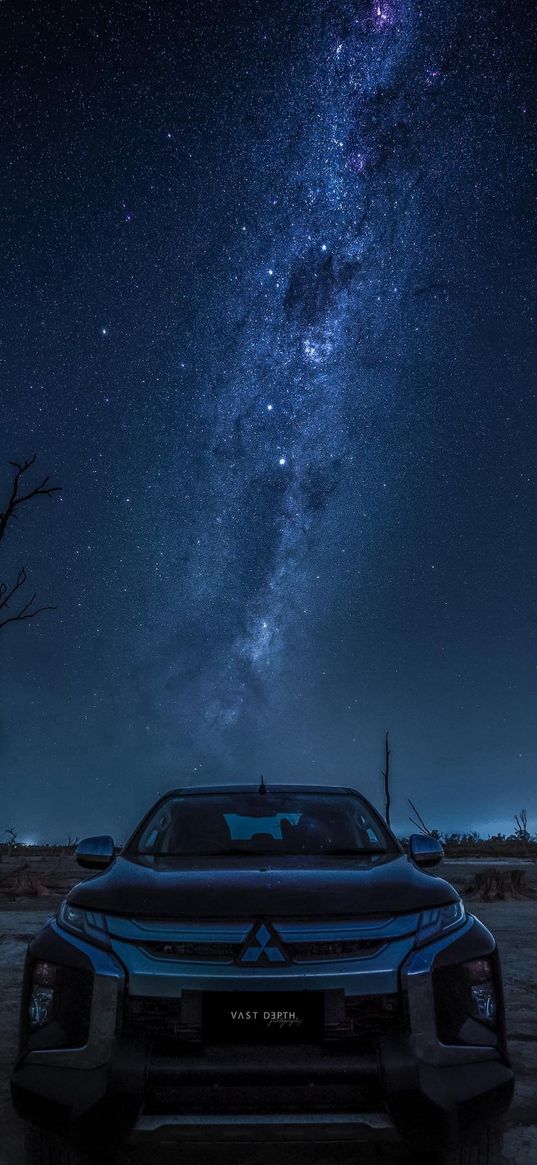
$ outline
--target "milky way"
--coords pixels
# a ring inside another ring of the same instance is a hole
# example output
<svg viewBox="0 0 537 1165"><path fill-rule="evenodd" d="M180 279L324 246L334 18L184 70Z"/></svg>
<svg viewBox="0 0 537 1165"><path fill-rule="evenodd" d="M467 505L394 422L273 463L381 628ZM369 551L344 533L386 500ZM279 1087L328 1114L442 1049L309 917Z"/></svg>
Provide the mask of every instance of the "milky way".
<svg viewBox="0 0 537 1165"><path fill-rule="evenodd" d="M285 662L288 627L311 608L315 540L331 536L326 511L338 504L352 525L370 488L375 442L361 433L361 418L387 399L372 371L378 349L397 345L401 301L416 266L416 222L420 214L420 178L433 118L435 82L442 80L455 22L438 5L425 15L417 5L379 3L309 8L295 34L290 73L282 86L282 99L264 133L256 126L240 150L252 151L258 171L267 174L266 186L228 259L232 270L228 298L212 307L232 320L233 344L214 376L213 397L208 403L212 444L203 466L208 501L195 541L184 600L215 627L214 640L198 658L192 692L180 679L186 660L181 655L171 667L179 717L187 706L197 734L229 727L268 696Z"/></svg>
<svg viewBox="0 0 537 1165"><path fill-rule="evenodd" d="M36 470L63 484L62 502L26 510L0 547L0 584L25 566L32 591L57 609L0 635L0 761L3 773L1 823L50 837L126 829L159 790L205 778L313 780L355 783L380 804L382 744L387 727L393 744L395 821L406 829L408 795L434 824L486 829L527 804L535 778L536 386L536 12L519 3L430 0L203 0L77 5L61 0L0 13L3 298L0 316L0 498L9 486L9 460L38 455Z"/></svg>

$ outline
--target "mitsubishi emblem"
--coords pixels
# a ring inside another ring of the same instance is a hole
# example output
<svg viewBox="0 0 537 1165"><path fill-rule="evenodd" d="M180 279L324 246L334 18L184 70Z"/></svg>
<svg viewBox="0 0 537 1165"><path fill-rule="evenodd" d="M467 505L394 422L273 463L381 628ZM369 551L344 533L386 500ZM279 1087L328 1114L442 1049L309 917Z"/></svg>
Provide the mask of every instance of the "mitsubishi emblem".
<svg viewBox="0 0 537 1165"><path fill-rule="evenodd" d="M273 927L268 922L260 921L255 923L239 953L237 961L241 964L288 964L290 960Z"/></svg>

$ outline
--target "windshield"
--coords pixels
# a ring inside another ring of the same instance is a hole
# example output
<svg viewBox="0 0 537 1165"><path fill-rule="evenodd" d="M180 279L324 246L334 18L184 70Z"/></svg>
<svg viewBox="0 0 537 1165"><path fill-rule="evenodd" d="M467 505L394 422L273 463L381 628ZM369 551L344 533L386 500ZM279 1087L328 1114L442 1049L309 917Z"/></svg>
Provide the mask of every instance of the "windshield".
<svg viewBox="0 0 537 1165"><path fill-rule="evenodd" d="M249 792L172 796L159 807L138 832L128 850L129 855L148 855L167 857L244 854L320 855L327 854L364 854L394 851L394 844L380 822L360 797L351 795L267 793L263 795Z"/></svg>

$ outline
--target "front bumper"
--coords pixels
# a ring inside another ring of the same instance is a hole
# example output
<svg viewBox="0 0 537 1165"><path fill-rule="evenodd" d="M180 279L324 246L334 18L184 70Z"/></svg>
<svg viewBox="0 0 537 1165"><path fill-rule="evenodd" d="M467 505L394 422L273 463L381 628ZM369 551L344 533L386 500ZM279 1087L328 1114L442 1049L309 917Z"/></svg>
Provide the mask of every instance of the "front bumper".
<svg viewBox="0 0 537 1165"><path fill-rule="evenodd" d="M12 1092L17 1109L30 1120L59 1127L85 1140L106 1123L108 1140L246 1140L365 1140L400 1136L423 1147L456 1142L474 1123L497 1117L509 1105L514 1087L501 1024L496 1038L482 1027L484 1043L446 1045L437 1036L432 970L439 963L459 963L495 952L493 936L472 917L456 932L418 950L403 951L395 979L407 1009L406 1031L382 1034L368 1045L256 1049L216 1047L161 1054L144 1041L124 1037L121 1024L127 982L132 980L119 952L98 948L64 932L52 921L30 946L29 958L91 968L95 982L87 1042L81 1048L23 1046L12 1076ZM346 994L368 995L368 978L361 961L361 974L355 977L347 964L343 984L336 971L299 972L308 986L323 987L335 1004ZM284 969L240 980L250 990L296 989L296 969ZM189 971L186 981L166 979L166 993L188 991L193 979ZM369 977L369 994L378 989L378 971Z"/></svg>

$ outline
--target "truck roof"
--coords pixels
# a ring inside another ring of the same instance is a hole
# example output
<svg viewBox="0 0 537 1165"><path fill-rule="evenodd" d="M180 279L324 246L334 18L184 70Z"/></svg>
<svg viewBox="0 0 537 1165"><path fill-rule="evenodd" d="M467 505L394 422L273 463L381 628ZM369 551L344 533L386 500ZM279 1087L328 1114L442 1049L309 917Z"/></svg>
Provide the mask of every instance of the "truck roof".
<svg viewBox="0 0 537 1165"><path fill-rule="evenodd" d="M170 796L190 794L204 794L237 793L245 792L250 793L259 791L260 781L249 783L242 783L187 786L171 789L162 795L162 798ZM357 793L359 791L337 785L299 784L280 783L270 781L266 783L266 792L284 792L288 793L297 792L317 793L324 794L329 793L334 794Z"/></svg>

